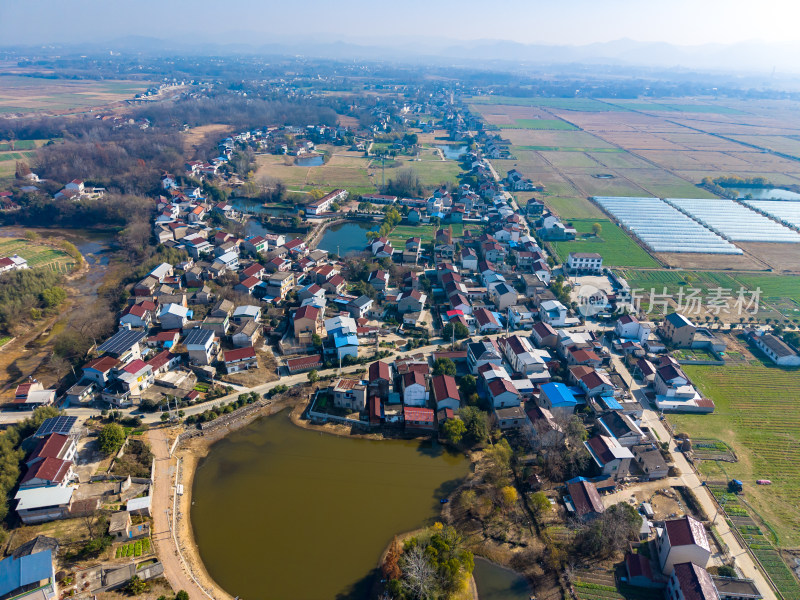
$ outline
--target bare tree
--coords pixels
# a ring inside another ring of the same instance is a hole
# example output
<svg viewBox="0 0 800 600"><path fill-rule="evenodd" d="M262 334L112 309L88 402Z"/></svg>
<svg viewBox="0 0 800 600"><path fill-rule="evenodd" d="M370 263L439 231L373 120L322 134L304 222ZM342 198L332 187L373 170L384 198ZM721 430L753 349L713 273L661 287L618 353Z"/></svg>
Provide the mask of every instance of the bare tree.
<svg viewBox="0 0 800 600"><path fill-rule="evenodd" d="M403 585L412 593L415 598L426 599L432 595L436 586L436 574L434 569L421 546L416 545L403 555L401 562L401 568L403 572Z"/></svg>

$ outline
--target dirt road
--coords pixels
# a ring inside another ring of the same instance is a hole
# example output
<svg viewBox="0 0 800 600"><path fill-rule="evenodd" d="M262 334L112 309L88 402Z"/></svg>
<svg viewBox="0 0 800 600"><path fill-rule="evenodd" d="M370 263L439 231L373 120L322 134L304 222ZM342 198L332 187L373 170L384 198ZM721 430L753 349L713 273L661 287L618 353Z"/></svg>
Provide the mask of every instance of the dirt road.
<svg viewBox="0 0 800 600"><path fill-rule="evenodd" d="M198 585L188 572L178 551L178 546L172 531L173 496L174 492L173 480L176 462L170 458L167 429L151 429L147 434L155 460L154 489L151 509L153 518L153 538L161 561L164 567L164 575L175 592L185 589L191 599L215 598Z"/></svg>

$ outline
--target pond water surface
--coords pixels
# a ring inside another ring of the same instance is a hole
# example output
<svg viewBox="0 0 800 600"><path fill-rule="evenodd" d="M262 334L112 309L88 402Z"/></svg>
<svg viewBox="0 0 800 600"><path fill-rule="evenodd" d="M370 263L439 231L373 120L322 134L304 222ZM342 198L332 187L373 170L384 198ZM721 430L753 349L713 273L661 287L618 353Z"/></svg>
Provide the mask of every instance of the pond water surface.
<svg viewBox="0 0 800 600"><path fill-rule="evenodd" d="M532 593L530 586L526 579L517 573L480 557L475 558L475 568L473 573L480 600L530 600Z"/></svg>
<svg viewBox="0 0 800 600"><path fill-rule="evenodd" d="M800 201L800 194L787 190L782 189L746 188L729 187L724 189L738 193L740 198L744 198L749 194L753 199L760 200L774 199L781 200L793 200Z"/></svg>
<svg viewBox="0 0 800 600"><path fill-rule="evenodd" d="M317 247L328 252L337 253L337 246L340 257L357 252L366 250L367 241L366 234L367 231L373 231L378 229L378 223L362 222L348 222L328 227L322 237Z"/></svg>
<svg viewBox="0 0 800 600"><path fill-rule="evenodd" d="M467 145L437 145L444 155L446 159L451 160L459 160L461 156L465 154L468 149Z"/></svg>
<svg viewBox="0 0 800 600"><path fill-rule="evenodd" d="M306 167L321 166L325 163L322 155L313 155L315 156L298 157L295 161L296 166Z"/></svg>
<svg viewBox="0 0 800 600"><path fill-rule="evenodd" d="M379 556L394 536L431 523L440 512L439 499L449 495L469 471L468 459L427 442L391 440L378 441L337 437L298 428L291 423L286 412L256 421L215 444L199 465L194 480L191 519L200 554L209 573L226 591L245 600L301 598L305 600L367 599Z"/></svg>

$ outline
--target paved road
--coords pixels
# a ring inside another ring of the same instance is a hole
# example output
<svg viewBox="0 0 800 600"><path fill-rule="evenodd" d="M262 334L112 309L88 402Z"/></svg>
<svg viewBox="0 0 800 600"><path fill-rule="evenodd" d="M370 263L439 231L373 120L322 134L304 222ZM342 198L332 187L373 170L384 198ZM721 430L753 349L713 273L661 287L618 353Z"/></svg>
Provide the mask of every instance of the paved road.
<svg viewBox="0 0 800 600"><path fill-rule="evenodd" d="M177 544L171 532L171 518L173 506L173 482L175 461L170 458L166 429L158 428L148 431L148 436L155 459L155 473L152 506L153 528L153 538L156 544L159 558L164 566L164 574L174 591L186 590L190 598L200 600L209 597L193 580L187 572L178 553Z"/></svg>
<svg viewBox="0 0 800 600"><path fill-rule="evenodd" d="M652 408L640 385L634 381L618 356L614 356L613 361L617 370L630 386L635 397L645 409L642 418L643 424L655 432L662 442L669 440L669 451L680 476L657 482L651 482L630 486L615 494L604 497L604 503L610 504L620 501L627 501L636 490L653 490L667 486L682 485L692 490L717 531L727 546L737 566L744 576L753 580L765 600L777 600L777 597L762 572L756 565L748 550L742 546L727 524L724 514L719 512L709 489L703 485L693 468L686 459L683 453L679 451L669 432L662 422L658 412Z"/></svg>

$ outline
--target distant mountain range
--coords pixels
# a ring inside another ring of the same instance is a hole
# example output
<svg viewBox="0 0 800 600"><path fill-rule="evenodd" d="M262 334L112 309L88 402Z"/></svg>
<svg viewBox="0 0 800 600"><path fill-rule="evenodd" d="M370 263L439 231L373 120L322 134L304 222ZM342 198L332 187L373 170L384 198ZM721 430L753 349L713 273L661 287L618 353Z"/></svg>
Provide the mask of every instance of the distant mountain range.
<svg viewBox="0 0 800 600"><path fill-rule="evenodd" d="M439 64L459 64L463 61L474 66L500 61L519 64L542 65L576 64L666 68L670 69L732 71L763 74L780 73L800 73L800 43L741 42L734 44L711 44L692 46L680 46L662 42L642 42L626 39L583 45L559 45L527 44L498 40L459 41L445 38L407 37L396 43L380 38L353 41L339 40L324 42L315 41L331 36L313 35L281 38L252 32L238 32L219 36L211 43L201 36L191 38L178 35L170 39L132 36L101 42L53 46L60 49L82 51L101 50L150 54L173 53L204 55L209 54L225 55L236 54L298 55L339 60L385 60L401 62L417 61Z"/></svg>

